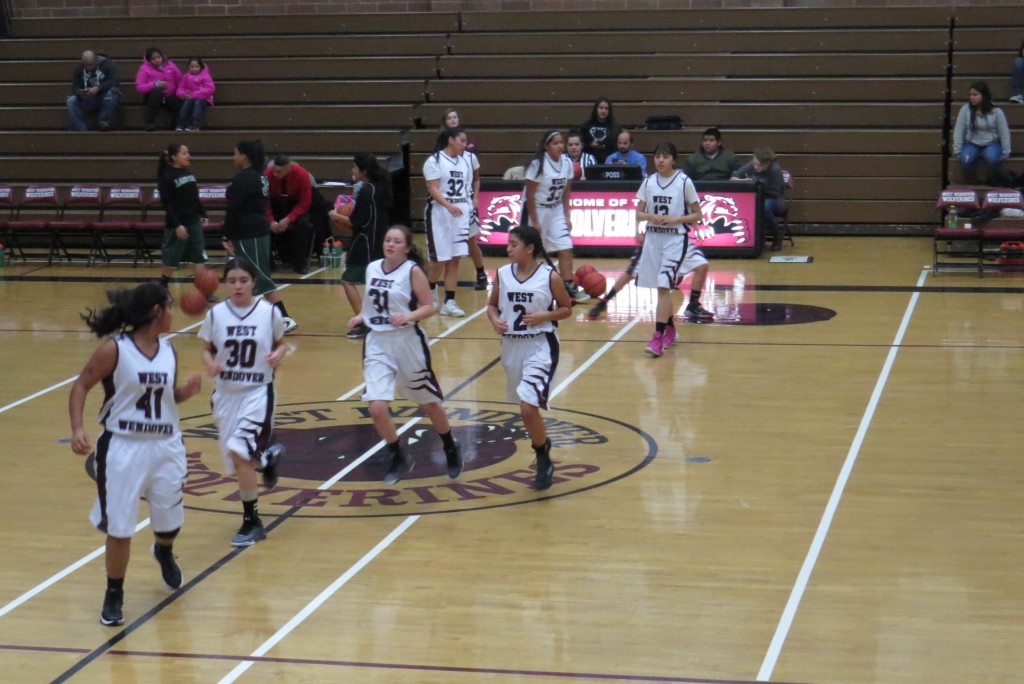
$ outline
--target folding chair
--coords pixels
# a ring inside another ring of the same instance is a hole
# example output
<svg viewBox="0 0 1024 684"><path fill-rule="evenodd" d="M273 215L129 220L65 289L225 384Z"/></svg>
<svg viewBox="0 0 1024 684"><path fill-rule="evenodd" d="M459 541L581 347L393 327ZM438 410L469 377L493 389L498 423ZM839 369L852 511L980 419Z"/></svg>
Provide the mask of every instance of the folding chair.
<svg viewBox="0 0 1024 684"><path fill-rule="evenodd" d="M53 232L53 248L59 258L73 260L69 248L87 248L86 257L90 266L94 263L96 257L102 253L97 239L98 223L102 214L102 206L101 189L95 185L74 185L69 189L66 199L61 207L58 220L51 222L50 227Z"/></svg>
<svg viewBox="0 0 1024 684"><path fill-rule="evenodd" d="M208 223L204 231L207 245L219 249L222 244L222 237L223 221L227 203L226 198L227 185L200 185L199 190L199 197L208 217Z"/></svg>
<svg viewBox="0 0 1024 684"><path fill-rule="evenodd" d="M947 225L945 220L949 212L960 209L977 210L980 206L978 195L974 188L950 186L940 194L936 207L939 213L938 227L933 231L933 260L932 275L937 274L941 268L956 269L976 268L980 278L983 270L983 260L981 232L977 227L961 227L959 218L954 218L953 225Z"/></svg>
<svg viewBox="0 0 1024 684"><path fill-rule="evenodd" d="M10 185L0 185L0 235L2 235L2 248L8 257L13 258L14 251L11 247L10 225L13 217L14 206L13 197L13 191Z"/></svg>
<svg viewBox="0 0 1024 684"><path fill-rule="evenodd" d="M29 185L24 188L20 200L16 200L13 217L10 222L8 232L11 249L17 251L23 261L27 259L25 248L33 246L33 240L24 240L33 236L44 237L46 241L38 241L39 245L46 244L48 264L52 265L54 255L56 250L54 237L55 233L51 226L59 217L60 209L59 194L56 185Z"/></svg>
<svg viewBox="0 0 1024 684"><path fill-rule="evenodd" d="M108 188L103 203L100 226L98 232L101 252L106 262L112 261L111 249L124 248L129 249L124 256L133 258L133 266L137 266L139 259L144 258L152 263L152 255L143 240L140 228L146 217L146 205L141 187L137 185L115 185Z"/></svg>

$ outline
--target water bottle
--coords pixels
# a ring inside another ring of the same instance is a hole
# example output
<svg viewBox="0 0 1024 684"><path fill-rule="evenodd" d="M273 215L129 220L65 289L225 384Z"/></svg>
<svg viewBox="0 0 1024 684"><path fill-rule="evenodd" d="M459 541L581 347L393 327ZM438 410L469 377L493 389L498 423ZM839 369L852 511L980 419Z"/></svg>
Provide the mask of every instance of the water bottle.
<svg viewBox="0 0 1024 684"><path fill-rule="evenodd" d="M5 267L6 250L3 244L0 242L0 268Z"/></svg>
<svg viewBox="0 0 1024 684"><path fill-rule="evenodd" d="M949 229L955 229L958 227L957 222L957 212L955 206L951 205L948 210L946 227Z"/></svg>
<svg viewBox="0 0 1024 684"><path fill-rule="evenodd" d="M330 240L328 240L323 243L323 247L321 261L322 266L326 267L330 266Z"/></svg>

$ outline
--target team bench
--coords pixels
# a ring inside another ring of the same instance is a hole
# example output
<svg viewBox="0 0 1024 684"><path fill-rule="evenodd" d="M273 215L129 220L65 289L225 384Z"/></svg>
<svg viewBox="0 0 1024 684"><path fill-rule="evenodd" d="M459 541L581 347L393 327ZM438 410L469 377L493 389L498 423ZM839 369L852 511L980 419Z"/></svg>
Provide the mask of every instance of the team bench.
<svg viewBox="0 0 1024 684"><path fill-rule="evenodd" d="M1024 217L996 216L979 225L973 225L971 216L979 210L1001 211L1007 209L1024 210L1024 197L1020 190L1005 188L977 188L962 186L950 186L941 193L936 205L941 217L941 222L934 232L933 263L933 276L941 270L976 270L980 278L985 271L1024 271ZM945 218L951 214L955 214L955 224Z"/></svg>
<svg viewBox="0 0 1024 684"><path fill-rule="evenodd" d="M53 184L32 184L23 186L0 185L0 230L9 260L42 258L50 263L84 258L90 266L98 261L131 260L134 266L141 261L152 262L162 240L164 225L158 189L124 183L103 188L92 184L57 185ZM208 235L218 243L226 197L226 185L201 185L200 198L211 218L206 230ZM152 209L160 214L156 219L149 215Z"/></svg>

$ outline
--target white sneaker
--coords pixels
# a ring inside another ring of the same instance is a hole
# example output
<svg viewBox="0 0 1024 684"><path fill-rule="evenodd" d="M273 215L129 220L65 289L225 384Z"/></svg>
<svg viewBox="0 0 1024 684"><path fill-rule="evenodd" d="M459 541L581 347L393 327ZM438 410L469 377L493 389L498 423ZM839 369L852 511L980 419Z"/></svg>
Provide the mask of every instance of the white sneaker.
<svg viewBox="0 0 1024 684"><path fill-rule="evenodd" d="M1009 100L1016 103L1020 104L1024 104L1024 96L1020 95L1015 95L1011 97L1010 96Z"/></svg>
<svg viewBox="0 0 1024 684"><path fill-rule="evenodd" d="M452 299L445 302L441 309L440 314L444 316L459 317L465 317L465 312L457 305L456 300Z"/></svg>
<svg viewBox="0 0 1024 684"><path fill-rule="evenodd" d="M294 331L298 328L298 324L293 318L285 316L282 320L283 320L285 326L284 331L285 335Z"/></svg>

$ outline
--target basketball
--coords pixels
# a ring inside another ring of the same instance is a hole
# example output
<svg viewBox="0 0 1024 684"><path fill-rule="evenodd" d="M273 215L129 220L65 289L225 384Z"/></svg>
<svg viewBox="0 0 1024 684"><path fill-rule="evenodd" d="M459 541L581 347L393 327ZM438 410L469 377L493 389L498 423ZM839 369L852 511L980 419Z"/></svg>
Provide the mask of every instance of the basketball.
<svg viewBox="0 0 1024 684"><path fill-rule="evenodd" d="M573 161L573 180L578 180L582 178L583 171L581 166L579 162Z"/></svg>
<svg viewBox="0 0 1024 684"><path fill-rule="evenodd" d="M349 195L339 195L336 199L334 210L340 214L346 216L350 216L355 208L353 197Z"/></svg>
<svg viewBox="0 0 1024 684"><path fill-rule="evenodd" d="M215 294L220 284L220 280L215 272L211 269L207 269L201 273L197 273L194 280L195 286L205 295L211 295Z"/></svg>
<svg viewBox="0 0 1024 684"><path fill-rule="evenodd" d="M605 293L606 287L606 280L604 276L596 271L593 271L586 274L583 279L582 287L585 292L592 297L599 297Z"/></svg>
<svg viewBox="0 0 1024 684"><path fill-rule="evenodd" d="M201 290L193 288L185 292L180 299L180 308L186 315L195 316L202 314L205 310L207 305L206 296Z"/></svg>
<svg viewBox="0 0 1024 684"><path fill-rule="evenodd" d="M583 286L584 280L587 274L597 272L597 270L594 266L587 264L579 267L574 274L574 280L577 286Z"/></svg>

